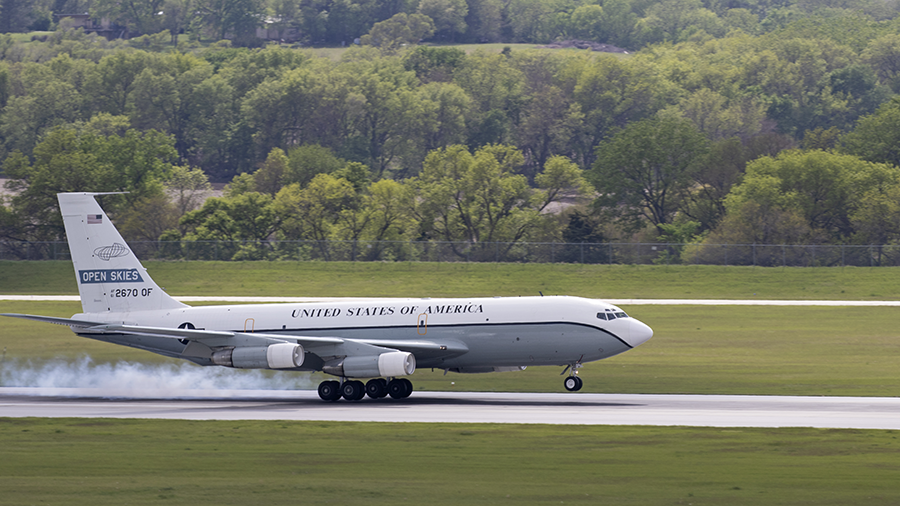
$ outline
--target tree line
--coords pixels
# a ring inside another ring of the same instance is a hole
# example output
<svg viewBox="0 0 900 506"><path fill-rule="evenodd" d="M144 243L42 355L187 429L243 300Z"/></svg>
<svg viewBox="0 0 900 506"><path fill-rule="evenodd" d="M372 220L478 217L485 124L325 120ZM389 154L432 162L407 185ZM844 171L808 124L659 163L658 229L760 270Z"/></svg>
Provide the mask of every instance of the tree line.
<svg viewBox="0 0 900 506"><path fill-rule="evenodd" d="M167 31L174 43L180 33L192 41L229 39L242 46L261 45L257 29L265 29L264 37L311 45L332 45L351 44L367 34L393 38L414 18L416 26L429 26L410 41L467 43L514 42L545 44L559 39L581 39L610 44L635 51L649 45L667 41L675 43L708 36L720 38L735 30L754 35L783 30L801 20L846 18L849 14L880 22L892 20L899 12L896 0L491 0L151 0L140 2L124 2L120 0L0 0L0 32L25 32L33 30L51 30L66 26L65 15L87 13L98 21L107 20L129 36L151 35ZM866 33L859 33L854 38L862 41Z"/></svg>
<svg viewBox="0 0 900 506"><path fill-rule="evenodd" d="M337 61L289 47L235 48L229 41L183 51L168 49L166 40L109 41L77 30L57 30L44 42L21 43L0 35L0 156L9 188L17 193L0 208L0 234L12 240L50 240L62 237L53 193L76 190L130 190L129 196L108 198L110 209L132 238L202 239L432 239L470 242L653 240L679 242L889 244L900 239L900 215L897 210L900 103L894 97L900 89L900 34L890 12L841 11L864 3L816 2L817 8L796 2L765 6L766 17L787 8L802 13L769 30L732 30L720 36L687 21L678 33L629 55L543 50L463 51L452 46L376 45L349 48ZM225 196L202 205L191 200L209 181L230 182ZM687 258L705 255L702 247L679 252ZM650 2L648 10L673 2ZM565 213L555 211L566 196Z"/></svg>

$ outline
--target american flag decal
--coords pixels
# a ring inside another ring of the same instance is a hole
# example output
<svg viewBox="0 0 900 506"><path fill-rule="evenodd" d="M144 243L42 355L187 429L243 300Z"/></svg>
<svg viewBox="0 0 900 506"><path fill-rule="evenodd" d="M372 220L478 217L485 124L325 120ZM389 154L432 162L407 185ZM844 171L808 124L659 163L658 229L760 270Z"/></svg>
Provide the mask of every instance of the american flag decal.
<svg viewBox="0 0 900 506"><path fill-rule="evenodd" d="M97 214L95 215L87 215L87 224L101 224L102 222L102 216L101 214Z"/></svg>

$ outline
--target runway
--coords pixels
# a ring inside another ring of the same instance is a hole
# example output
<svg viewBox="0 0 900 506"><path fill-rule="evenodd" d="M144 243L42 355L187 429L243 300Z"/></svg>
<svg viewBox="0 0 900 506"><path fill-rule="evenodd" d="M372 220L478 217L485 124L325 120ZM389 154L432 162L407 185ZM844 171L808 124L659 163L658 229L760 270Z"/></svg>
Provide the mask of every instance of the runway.
<svg viewBox="0 0 900 506"><path fill-rule="evenodd" d="M698 395L661 395L538 393L414 392L410 398L400 401L390 399L327 403L320 400L314 391L234 390L193 390L171 391L162 396L154 392L121 392L105 389L0 388L0 417L19 417L133 418L200 420L285 420L369 422L482 423L748 427L772 428L797 427L900 430L900 398L854 397L798 397Z"/></svg>

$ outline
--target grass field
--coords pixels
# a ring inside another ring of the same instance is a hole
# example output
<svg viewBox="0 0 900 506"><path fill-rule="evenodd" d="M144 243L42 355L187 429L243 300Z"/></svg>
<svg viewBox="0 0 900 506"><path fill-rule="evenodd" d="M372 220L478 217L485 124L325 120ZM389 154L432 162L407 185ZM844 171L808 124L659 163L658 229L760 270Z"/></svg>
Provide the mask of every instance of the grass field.
<svg viewBox="0 0 900 506"><path fill-rule="evenodd" d="M311 296L459 296L512 296L561 294L599 298L668 298L840 300L900 300L900 268L782 268L702 266L649 266L546 264L424 263L278 262L143 262L153 278L172 295ZM0 294L78 294L71 261L28 262L0 261Z"/></svg>
<svg viewBox="0 0 900 506"><path fill-rule="evenodd" d="M331 504L354 505L407 504L504 504L739 505L896 505L900 500L896 478L900 468L900 443L895 432L797 429L775 430L506 425L500 424L377 424L302 422L0 419L0 436L4 458L0 460L0 491L3 504L132 505L179 504Z"/></svg>
<svg viewBox="0 0 900 506"><path fill-rule="evenodd" d="M826 505L900 503L900 444L897 431L790 429L737 429L459 424L367 424L307 422L217 422L0 418L0 502L7 504L441 504L514 502L528 504L643 504ZM584 367L585 392L759 394L896 396L900 390L898 308L695 306L634 306L624 308L656 330L654 338L636 350ZM860 300L900 298L899 269L757 269L729 267L654 267L478 264L174 263L147 263L151 275L173 295L433 296L567 294L606 298L728 298ZM63 327L4 318L2 367L58 360L73 362L87 353L97 363L121 360L163 365L169 361L152 354L79 338ZM418 390L562 391L556 368L530 368L523 372L468 376L418 370L412 378ZM0 293L77 293L69 262L0 262ZM68 316L80 310L78 303L0 302L0 311Z"/></svg>

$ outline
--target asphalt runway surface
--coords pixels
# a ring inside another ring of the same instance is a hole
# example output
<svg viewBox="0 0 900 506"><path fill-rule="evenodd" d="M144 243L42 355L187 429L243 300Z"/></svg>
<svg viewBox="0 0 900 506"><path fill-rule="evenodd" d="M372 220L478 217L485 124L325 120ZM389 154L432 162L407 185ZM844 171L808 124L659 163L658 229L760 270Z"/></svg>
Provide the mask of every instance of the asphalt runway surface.
<svg viewBox="0 0 900 506"><path fill-rule="evenodd" d="M686 426L726 427L798 427L900 430L900 398L854 397L793 397L771 396L585 394L559 393L414 392L410 398L402 400L391 399L326 402L320 400L315 391L241 390L186 390L164 392L121 392L105 389L81 389L0 387L0 417L63 417L210 420L309 420L316 421L488 423Z"/></svg>

